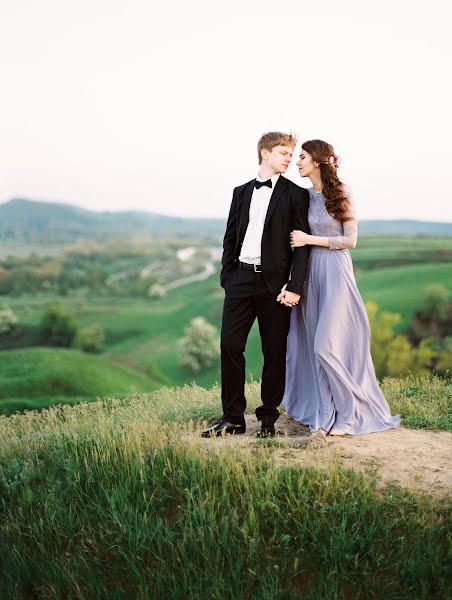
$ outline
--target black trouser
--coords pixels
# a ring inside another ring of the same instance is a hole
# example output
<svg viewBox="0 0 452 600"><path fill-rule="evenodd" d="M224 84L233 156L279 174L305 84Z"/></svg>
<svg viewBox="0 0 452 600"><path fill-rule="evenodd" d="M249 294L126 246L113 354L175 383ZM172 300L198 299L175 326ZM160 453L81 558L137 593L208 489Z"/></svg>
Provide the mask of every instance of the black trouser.
<svg viewBox="0 0 452 600"><path fill-rule="evenodd" d="M267 424L273 424L279 417L278 409L284 394L287 338L290 321L290 309L276 302L276 294L271 294L266 287L262 274L239 269L230 273L225 286L226 292L224 304L221 337L221 366L223 417L234 424L243 423L246 401L244 393L245 381L245 360L244 353L248 334L257 316L264 358L261 389L262 405L256 409L257 419Z"/></svg>

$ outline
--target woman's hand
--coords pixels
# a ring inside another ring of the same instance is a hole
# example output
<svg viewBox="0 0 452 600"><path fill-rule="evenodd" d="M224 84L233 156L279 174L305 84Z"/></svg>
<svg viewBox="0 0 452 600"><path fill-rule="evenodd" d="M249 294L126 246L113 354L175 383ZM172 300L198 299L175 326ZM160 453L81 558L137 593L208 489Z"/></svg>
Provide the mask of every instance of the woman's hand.
<svg viewBox="0 0 452 600"><path fill-rule="evenodd" d="M290 244L292 248L306 246L309 242L309 235L306 233L302 231L298 230L295 230L291 232L290 237Z"/></svg>
<svg viewBox="0 0 452 600"><path fill-rule="evenodd" d="M284 296L286 289L287 284L285 284L281 289L281 291L279 295L277 297L277 301L280 302L281 298Z"/></svg>

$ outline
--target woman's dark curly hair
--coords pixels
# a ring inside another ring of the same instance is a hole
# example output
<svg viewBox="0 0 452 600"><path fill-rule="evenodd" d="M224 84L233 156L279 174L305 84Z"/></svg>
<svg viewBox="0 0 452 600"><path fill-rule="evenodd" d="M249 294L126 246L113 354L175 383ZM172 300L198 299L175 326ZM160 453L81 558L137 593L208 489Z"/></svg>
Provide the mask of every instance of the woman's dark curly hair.
<svg viewBox="0 0 452 600"><path fill-rule="evenodd" d="M326 142L321 140L316 139L307 141L302 144L302 149L306 151L312 158L315 162L319 163L321 178L323 187L322 192L325 199L325 206L328 213L340 222L348 221L351 217L347 216L350 206L350 201L344 190L343 184L339 179L337 175L338 158L335 154L332 146Z"/></svg>

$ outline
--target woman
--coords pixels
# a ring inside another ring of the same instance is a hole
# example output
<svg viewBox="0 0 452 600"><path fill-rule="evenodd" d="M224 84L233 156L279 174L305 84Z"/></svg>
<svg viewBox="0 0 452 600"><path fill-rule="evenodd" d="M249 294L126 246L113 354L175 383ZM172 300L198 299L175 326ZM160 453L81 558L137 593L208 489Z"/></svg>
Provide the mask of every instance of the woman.
<svg viewBox="0 0 452 600"><path fill-rule="evenodd" d="M306 286L300 306L292 308L290 332L288 337L286 386L283 404L288 415L301 423L308 424L315 435L354 435L382 431L399 426L399 416L391 416L389 407L378 385L370 353L370 329L364 305L356 285L349 248L355 248L357 236L356 219L350 190L342 184L337 175L339 160L330 144L320 140L312 140L303 143L298 165L301 177L309 177L313 185L309 190L310 197L309 220L311 236L299 230L291 233L291 247L311 246Z"/></svg>

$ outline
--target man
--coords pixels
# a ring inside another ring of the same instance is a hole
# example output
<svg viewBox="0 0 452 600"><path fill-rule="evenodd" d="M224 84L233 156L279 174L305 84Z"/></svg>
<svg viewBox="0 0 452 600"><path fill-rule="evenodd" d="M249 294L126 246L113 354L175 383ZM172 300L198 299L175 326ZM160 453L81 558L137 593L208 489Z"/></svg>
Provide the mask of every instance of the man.
<svg viewBox="0 0 452 600"><path fill-rule="evenodd" d="M308 219L309 193L282 176L288 168L296 142L292 135L279 132L270 132L263 135L258 142L259 171L256 179L234 189L223 246L221 282L225 292L221 337L221 364L223 416L219 421L202 432L203 438L228 433L245 433L246 428L244 416L246 401L244 393L245 381L245 361L244 354L247 337L257 316L264 357L261 390L262 405L255 410L259 425L257 432L258 437L272 437L276 434L274 424L279 416L278 407L282 401L285 385L286 344L290 321L290 308L299 302L307 269L309 247L300 247L292 251L290 244L290 232L296 229L309 232ZM285 284L287 284L278 302L277 298Z"/></svg>

